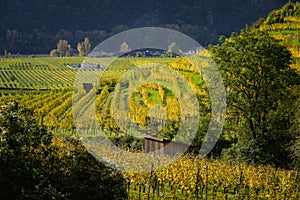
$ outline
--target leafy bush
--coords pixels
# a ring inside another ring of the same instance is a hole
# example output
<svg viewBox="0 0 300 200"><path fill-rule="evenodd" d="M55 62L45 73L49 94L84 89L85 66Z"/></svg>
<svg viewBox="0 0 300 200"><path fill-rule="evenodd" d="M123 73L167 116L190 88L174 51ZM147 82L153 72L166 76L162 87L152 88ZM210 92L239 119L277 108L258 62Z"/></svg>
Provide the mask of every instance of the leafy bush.
<svg viewBox="0 0 300 200"><path fill-rule="evenodd" d="M38 126L38 122L34 119L32 111L25 108L19 109L18 104L11 103L2 107L0 113L0 197L4 199L88 199L122 199L127 197L125 181L120 173L111 168L107 167L95 159L80 143L76 138L53 137L44 127Z"/></svg>

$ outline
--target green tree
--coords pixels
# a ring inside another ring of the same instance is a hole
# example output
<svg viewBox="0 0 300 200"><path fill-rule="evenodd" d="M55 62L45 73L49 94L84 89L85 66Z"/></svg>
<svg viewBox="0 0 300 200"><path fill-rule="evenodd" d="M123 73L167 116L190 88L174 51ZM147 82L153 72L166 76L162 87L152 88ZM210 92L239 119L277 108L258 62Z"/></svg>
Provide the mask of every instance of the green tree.
<svg viewBox="0 0 300 200"><path fill-rule="evenodd" d="M290 125L291 107L291 101L294 97L291 91L294 85L299 84L299 76L296 71L291 68L292 57L288 49L266 33L261 32L254 30L247 29L242 30L240 34L233 34L229 39L224 39L222 44L211 47L212 55L222 74L227 91L228 105L229 109L228 118L234 120L235 126L239 141L236 146L239 156L247 161L273 163L279 165L284 165L288 163L288 155L287 146L291 138L288 130Z"/></svg>
<svg viewBox="0 0 300 200"><path fill-rule="evenodd" d="M60 56L62 57L66 56L70 56L71 47L68 43L68 41L64 40L59 40L58 44L57 45L57 51L58 51Z"/></svg>
<svg viewBox="0 0 300 200"><path fill-rule="evenodd" d="M36 200L51 199L112 199L121 199L126 198L126 184L120 173L106 166L95 159L80 143L76 138L61 138L54 137L43 127L38 126L38 123L33 116L34 112L25 108L20 109L16 103L11 103L2 107L0 113L0 198L9 200L12 199L32 199Z"/></svg>
<svg viewBox="0 0 300 200"><path fill-rule="evenodd" d="M84 41L80 43L78 43L77 48L78 51L80 56L87 56L91 49L91 45L89 39L90 38L85 37Z"/></svg>
<svg viewBox="0 0 300 200"><path fill-rule="evenodd" d="M64 40L59 40L57 46L57 50L59 53L61 57L66 56L70 56L71 52L70 54L71 50L71 45L69 45L68 41Z"/></svg>
<svg viewBox="0 0 300 200"><path fill-rule="evenodd" d="M19 110L17 103L11 103L1 108L0 113L0 150L0 196L5 199L17 199L24 195L29 195L31 189L32 191L35 184L37 185L36 179L39 174L39 169L40 163L35 160L31 163L30 162L30 154L43 146L51 144L52 135L47 132L45 128L41 128L37 126L37 123L32 116L34 114L29 110L25 109Z"/></svg>
<svg viewBox="0 0 300 200"><path fill-rule="evenodd" d="M293 155L294 161L294 163L297 167L298 169L300 166L300 125L300 95L300 86L299 86L295 88L294 93L298 95L298 96L297 100L295 100L293 109L292 110L294 114L293 118L292 119L293 122L291 126L290 127L290 131L293 136L294 136L294 140L292 145L290 149L291 149Z"/></svg>
<svg viewBox="0 0 300 200"><path fill-rule="evenodd" d="M52 50L50 53L51 58L52 57L56 57L61 56L59 57L70 56L71 54L71 47L68 43L68 41L64 40L59 40L59 42L57 44L57 48Z"/></svg>

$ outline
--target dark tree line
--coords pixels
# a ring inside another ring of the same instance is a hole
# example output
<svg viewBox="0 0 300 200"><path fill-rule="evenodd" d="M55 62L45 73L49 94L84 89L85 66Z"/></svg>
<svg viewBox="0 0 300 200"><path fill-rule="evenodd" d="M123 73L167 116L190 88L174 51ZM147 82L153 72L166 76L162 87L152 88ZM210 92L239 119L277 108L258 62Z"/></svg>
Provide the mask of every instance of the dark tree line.
<svg viewBox="0 0 300 200"><path fill-rule="evenodd" d="M80 143L77 139L71 138L55 137L47 131L45 127L39 126L37 121L33 116L33 111L25 108L19 108L17 103L10 103L1 107L0 116L0 199L29 199L33 200L52 199L70 199L74 200L79 199L122 199L127 197L126 190L126 184L120 172L106 166L91 155Z"/></svg>
<svg viewBox="0 0 300 200"><path fill-rule="evenodd" d="M103 0L96 0L80 1L76 0L66 1L67 0L60 1L56 0L50 1L43 0L39 1L2 0L0 10L0 51L6 49L10 52L24 54L47 53L54 48L60 39L66 40L76 49L77 43L86 37L90 38L93 45L97 44L107 37L126 29L145 26L162 26L172 28L187 34L205 46L212 43L216 43L219 35L228 35L233 31L237 31L246 24L251 24L261 17L265 17L272 9L279 8L286 0L275 1L275 0L260 1L246 0L242 1L234 0L225 1L215 0L209 1L203 0L181 1L177 0L163 1L154 0L137 2L132 0L128 0L124 1L116 0L107 1Z"/></svg>

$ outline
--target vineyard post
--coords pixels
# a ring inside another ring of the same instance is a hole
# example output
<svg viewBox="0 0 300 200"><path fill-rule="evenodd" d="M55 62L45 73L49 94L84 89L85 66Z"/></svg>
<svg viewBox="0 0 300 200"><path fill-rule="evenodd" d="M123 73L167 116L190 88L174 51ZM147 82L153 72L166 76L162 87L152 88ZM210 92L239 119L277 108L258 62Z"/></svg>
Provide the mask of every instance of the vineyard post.
<svg viewBox="0 0 300 200"><path fill-rule="evenodd" d="M150 174L148 186L148 194L147 199L149 200L150 196L150 192L151 180L153 169L153 163L151 163L150 170Z"/></svg>
<svg viewBox="0 0 300 200"><path fill-rule="evenodd" d="M241 170L240 172L240 176L239 174L238 182L235 189L235 198L236 200L238 195L239 189L239 188L242 182L242 178L243 174Z"/></svg>
<svg viewBox="0 0 300 200"><path fill-rule="evenodd" d="M160 183L158 179L157 180L157 193L159 197L160 191Z"/></svg>
<svg viewBox="0 0 300 200"><path fill-rule="evenodd" d="M127 184L127 191L129 195L130 189L130 179Z"/></svg>
<svg viewBox="0 0 300 200"><path fill-rule="evenodd" d="M299 183L298 182L298 169L296 169L295 176L294 190L298 190L299 188L298 187ZM296 193L298 192L296 191L295 191Z"/></svg>
<svg viewBox="0 0 300 200"><path fill-rule="evenodd" d="M205 199L207 200L208 198L208 166L206 166L206 178L205 191Z"/></svg>
<svg viewBox="0 0 300 200"><path fill-rule="evenodd" d="M165 180L161 179L161 189L160 189L163 196L164 192L164 181Z"/></svg>
<svg viewBox="0 0 300 200"><path fill-rule="evenodd" d="M200 168L200 164L198 163L197 169L196 184L195 188L196 192L196 199L198 199L199 195L198 183L199 183Z"/></svg>
<svg viewBox="0 0 300 200"><path fill-rule="evenodd" d="M228 187L225 187L224 190L225 196L225 200L228 200Z"/></svg>
<svg viewBox="0 0 300 200"><path fill-rule="evenodd" d="M155 192L157 185L157 180L156 180L153 188L152 195L153 200L154 198Z"/></svg>
<svg viewBox="0 0 300 200"><path fill-rule="evenodd" d="M138 199L140 200L141 198L141 184L139 184L139 188L138 192L139 194L139 198Z"/></svg>

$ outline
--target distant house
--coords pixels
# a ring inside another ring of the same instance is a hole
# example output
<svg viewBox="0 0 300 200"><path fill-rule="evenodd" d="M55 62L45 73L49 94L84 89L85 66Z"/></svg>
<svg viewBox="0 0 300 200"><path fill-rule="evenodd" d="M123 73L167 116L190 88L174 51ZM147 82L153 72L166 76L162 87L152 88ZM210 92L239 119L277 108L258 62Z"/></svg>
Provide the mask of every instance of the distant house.
<svg viewBox="0 0 300 200"><path fill-rule="evenodd" d="M86 61L82 61L84 62L80 65L81 64L77 64L67 65L67 67L77 70L105 70L105 67L100 64L91 64Z"/></svg>
<svg viewBox="0 0 300 200"><path fill-rule="evenodd" d="M184 143L171 141L169 140L164 139L151 136L144 136L145 146L144 145L145 151L145 153L155 152L159 154L173 155L180 154L187 152L189 149L190 145Z"/></svg>
<svg viewBox="0 0 300 200"><path fill-rule="evenodd" d="M164 56L165 52L166 52L165 50L149 48L144 48L142 49L134 50L126 53L120 56L123 57L129 57L127 56L132 57L160 57Z"/></svg>
<svg viewBox="0 0 300 200"><path fill-rule="evenodd" d="M70 64L66 66L69 67L69 68L77 70L80 69L81 65L79 64Z"/></svg>
<svg viewBox="0 0 300 200"><path fill-rule="evenodd" d="M81 63L81 68L79 69L86 70L104 70L104 67L102 65L98 64L91 64L86 61L83 61L82 65Z"/></svg>
<svg viewBox="0 0 300 200"><path fill-rule="evenodd" d="M201 47L195 47L193 48L192 48L183 53L183 55L187 56L198 55L198 53L202 50L204 49Z"/></svg>

